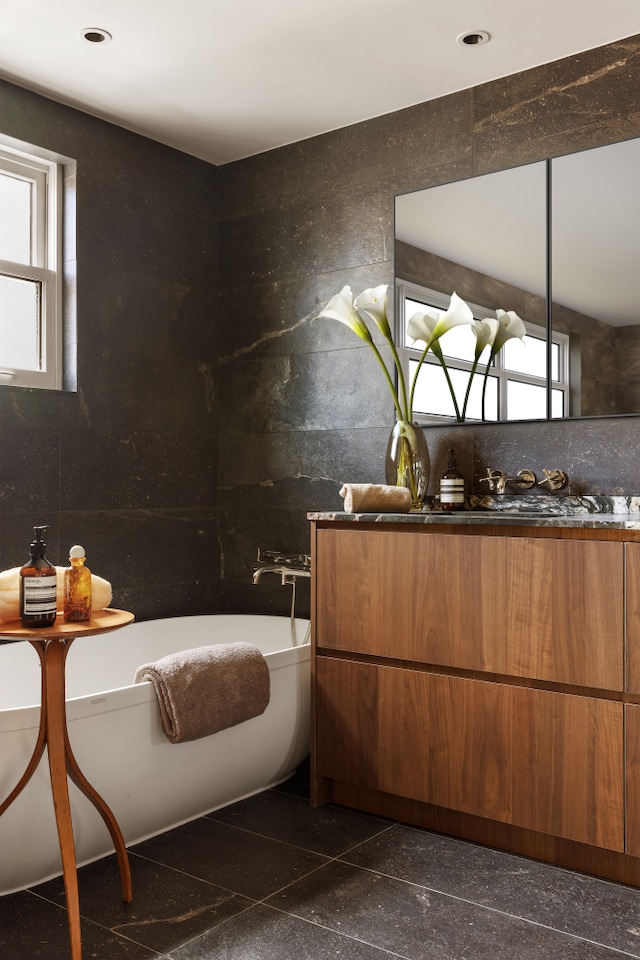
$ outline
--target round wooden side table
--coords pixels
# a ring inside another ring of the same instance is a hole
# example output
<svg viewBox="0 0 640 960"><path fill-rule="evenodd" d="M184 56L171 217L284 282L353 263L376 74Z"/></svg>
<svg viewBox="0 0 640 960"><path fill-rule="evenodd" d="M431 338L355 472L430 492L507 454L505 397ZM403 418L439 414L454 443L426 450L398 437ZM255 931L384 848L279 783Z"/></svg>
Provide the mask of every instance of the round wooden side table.
<svg viewBox="0 0 640 960"><path fill-rule="evenodd" d="M53 626L41 628L23 628L19 621L0 621L0 643L26 641L34 647L41 662L41 706L38 736L32 756L21 778L0 806L0 817L25 788L35 771L47 746L51 786L60 850L67 908L72 960L81 960L82 953L76 856L70 807L67 776L98 810L110 833L117 857L121 879L123 901L129 902L133 899L130 866L123 836L112 811L83 775L72 752L67 731L65 696L65 666L67 654L74 639L80 636L99 634L122 627L134 620L133 613L116 609L106 609L94 613L90 621L79 623L66 623L60 613Z"/></svg>

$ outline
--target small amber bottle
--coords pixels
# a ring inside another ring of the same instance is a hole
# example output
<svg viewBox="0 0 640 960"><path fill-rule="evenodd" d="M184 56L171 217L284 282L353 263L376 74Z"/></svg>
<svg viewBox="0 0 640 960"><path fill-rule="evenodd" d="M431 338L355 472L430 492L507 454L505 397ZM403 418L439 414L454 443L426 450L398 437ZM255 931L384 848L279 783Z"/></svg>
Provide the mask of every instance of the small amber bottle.
<svg viewBox="0 0 640 960"><path fill-rule="evenodd" d="M453 449L450 449L447 469L440 482L440 502L441 508L449 511L460 510L464 508L464 479L457 468Z"/></svg>
<svg viewBox="0 0 640 960"><path fill-rule="evenodd" d="M79 545L74 545L70 551L70 567L65 570L64 585L64 621L69 622L83 622L91 619L92 594L91 572L85 565L85 549Z"/></svg>
<svg viewBox="0 0 640 960"><path fill-rule="evenodd" d="M56 618L57 581L56 568L45 557L46 544L42 540L43 532L48 526L34 526L35 540L30 544L31 558L20 568L20 618L22 626L26 628L52 626Z"/></svg>

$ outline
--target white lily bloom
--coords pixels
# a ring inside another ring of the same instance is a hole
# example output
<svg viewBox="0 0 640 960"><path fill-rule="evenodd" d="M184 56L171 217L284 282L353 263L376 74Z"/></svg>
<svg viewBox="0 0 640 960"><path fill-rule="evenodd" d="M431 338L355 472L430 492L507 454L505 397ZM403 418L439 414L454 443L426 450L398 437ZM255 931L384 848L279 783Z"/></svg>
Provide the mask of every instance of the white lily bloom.
<svg viewBox="0 0 640 960"><path fill-rule="evenodd" d="M414 314L410 319L407 329L408 334L416 341L421 341L430 346L449 330L456 326L464 324L472 325L474 321L472 312L468 305L454 292L451 297L449 309L442 315L438 312L428 310L423 313Z"/></svg>
<svg viewBox="0 0 640 960"><path fill-rule="evenodd" d="M388 287L386 284L365 290L355 298L354 303L355 309L367 314L376 325L386 339L390 340L392 335L387 316L387 299Z"/></svg>
<svg viewBox="0 0 640 960"><path fill-rule="evenodd" d="M372 342L370 331L355 308L350 285L345 285L339 293L334 295L325 307L313 320L321 318L333 319L345 324L359 337L366 342Z"/></svg>
<svg viewBox="0 0 640 960"><path fill-rule="evenodd" d="M492 349L493 353L497 354L507 340L513 338L518 338L523 340L527 333L525 325L521 318L513 311L504 311L497 308L496 313L499 325L493 344Z"/></svg>
<svg viewBox="0 0 640 960"><path fill-rule="evenodd" d="M474 321L472 328L477 340L476 349L476 356L480 356L483 351L487 346L492 348L500 325L498 319L489 318L487 319Z"/></svg>
<svg viewBox="0 0 640 960"><path fill-rule="evenodd" d="M433 332L437 323L440 318L440 314L434 311L427 311L423 312L417 312L412 315L407 324L407 335L415 342L423 342L425 345L431 341Z"/></svg>

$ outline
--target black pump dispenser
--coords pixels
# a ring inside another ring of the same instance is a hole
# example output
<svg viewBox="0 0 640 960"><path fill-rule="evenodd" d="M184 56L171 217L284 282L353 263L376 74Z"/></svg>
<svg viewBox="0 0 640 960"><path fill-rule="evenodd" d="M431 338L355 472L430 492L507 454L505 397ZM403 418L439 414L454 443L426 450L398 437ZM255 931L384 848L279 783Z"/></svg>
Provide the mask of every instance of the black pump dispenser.
<svg viewBox="0 0 640 960"><path fill-rule="evenodd" d="M35 539L30 544L31 559L20 568L20 618L22 626L26 628L52 626L56 618L57 594L57 576L55 567L45 557L46 545L43 539L43 533L49 525L34 526Z"/></svg>
<svg viewBox="0 0 640 960"><path fill-rule="evenodd" d="M35 526L34 531L36 539L30 543L31 553L31 558L33 559L44 558L45 555L46 545L42 539L44 531L48 529L48 525L43 525L41 526Z"/></svg>

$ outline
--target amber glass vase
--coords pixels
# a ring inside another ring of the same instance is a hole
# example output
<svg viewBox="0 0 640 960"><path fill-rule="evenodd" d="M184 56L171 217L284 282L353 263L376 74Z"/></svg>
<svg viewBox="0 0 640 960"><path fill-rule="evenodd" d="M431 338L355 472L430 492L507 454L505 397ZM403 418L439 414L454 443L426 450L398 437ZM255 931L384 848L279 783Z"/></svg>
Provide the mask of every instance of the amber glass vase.
<svg viewBox="0 0 640 960"><path fill-rule="evenodd" d="M391 432L387 448L385 466L386 482L391 485L408 487L411 493L413 509L423 509L428 489L430 473L430 458L424 432L418 424L403 420L397 420Z"/></svg>

